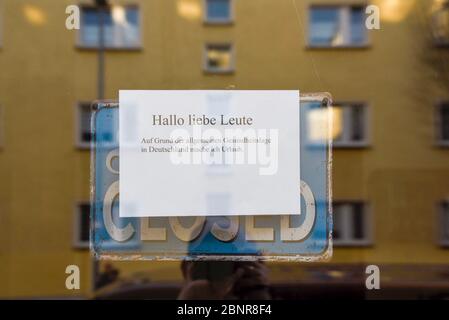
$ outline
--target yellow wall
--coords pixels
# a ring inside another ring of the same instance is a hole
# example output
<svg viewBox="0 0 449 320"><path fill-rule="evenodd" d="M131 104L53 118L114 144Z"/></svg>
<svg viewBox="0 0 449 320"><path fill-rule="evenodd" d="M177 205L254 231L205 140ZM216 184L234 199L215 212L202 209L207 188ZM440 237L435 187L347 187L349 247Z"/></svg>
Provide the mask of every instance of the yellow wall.
<svg viewBox="0 0 449 320"><path fill-rule="evenodd" d="M366 101L370 104L371 147L360 150L336 150L334 157L334 199L362 199L370 202L374 224L374 246L366 248L336 248L332 262L423 263L449 263L449 253L435 245L435 206L438 200L449 197L449 151L433 147L433 106L437 94L429 98L423 91L430 90L439 93L421 56L427 47L422 7L426 0L412 2L408 15L405 8L399 10L403 17L381 21L382 30L370 32L370 46L365 49L312 50L306 48L307 6L313 3L365 3L357 0L296 0L298 15L291 0L255 0L235 1L235 23L230 26L206 26L200 16L180 14L186 5L193 13L201 4L202 0L130 0L113 3L138 3L141 9L143 48L135 52L118 51L106 53L106 96L116 100L118 89L199 89L203 88L272 89L300 89L304 92L329 91L339 101ZM2 0L0 67L0 105L4 110L5 142L0 154L0 262L0 296L50 296L87 295L90 289L91 260L87 251L72 249L73 212L75 201L89 200L89 153L75 148L75 105L77 101L88 101L96 98L97 72L96 52L76 49L76 32L65 29L65 6L79 2L66 0ZM207 75L202 72L202 49L206 41L234 43L236 52L236 73L229 75ZM154 270L154 279L179 281L178 263L151 262L147 263L121 263L128 271L140 269ZM65 290L65 267L70 264L80 265L82 278L81 292Z"/></svg>

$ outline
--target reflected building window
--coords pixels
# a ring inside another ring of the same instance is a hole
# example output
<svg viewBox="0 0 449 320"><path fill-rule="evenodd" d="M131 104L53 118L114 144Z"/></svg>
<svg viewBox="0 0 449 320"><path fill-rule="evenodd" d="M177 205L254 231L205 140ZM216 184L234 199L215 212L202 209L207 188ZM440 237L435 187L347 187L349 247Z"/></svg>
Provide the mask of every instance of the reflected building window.
<svg viewBox="0 0 449 320"><path fill-rule="evenodd" d="M367 203L354 201L344 202L336 201L333 205L333 243L337 246L365 246L371 244L371 228L370 223L371 219L368 215Z"/></svg>
<svg viewBox="0 0 449 320"><path fill-rule="evenodd" d="M77 105L76 116L76 144L78 148L86 149L90 148L90 144L92 139L91 124L92 107L90 102L82 102Z"/></svg>
<svg viewBox="0 0 449 320"><path fill-rule="evenodd" d="M205 48L204 59L204 70L209 73L229 73L234 71L234 50L232 44L206 44Z"/></svg>
<svg viewBox="0 0 449 320"><path fill-rule="evenodd" d="M336 132L333 138L333 147L364 147L368 145L368 120L367 107L365 104L357 103L336 103L333 107L334 121L337 121L336 127L340 129Z"/></svg>
<svg viewBox="0 0 449 320"><path fill-rule="evenodd" d="M85 6L81 8L81 26L79 36L79 45L84 48L99 48L100 27L101 19L103 22L104 38L104 47L110 49L127 49L140 48L141 44L139 10L137 6L113 6L107 9L101 11L93 7Z"/></svg>
<svg viewBox="0 0 449 320"><path fill-rule="evenodd" d="M449 101L448 101L440 103L437 107L437 143L443 146L449 146Z"/></svg>
<svg viewBox="0 0 449 320"><path fill-rule="evenodd" d="M93 112L92 102L81 102L76 105L75 128L75 143L78 148L83 149L90 149L93 137L91 125L91 120ZM117 130L116 126L110 126L110 128L106 122L105 124L106 128L102 128L101 132L97 133L96 137L97 141L101 141L102 144L109 143L117 143Z"/></svg>
<svg viewBox="0 0 449 320"><path fill-rule="evenodd" d="M449 247L449 201L445 201L440 204L439 213L438 225L440 229L439 232L439 241L440 245L447 247Z"/></svg>
<svg viewBox="0 0 449 320"><path fill-rule="evenodd" d="M232 0L205 0L205 22L210 23L228 23L232 22Z"/></svg>
<svg viewBox="0 0 449 320"><path fill-rule="evenodd" d="M309 45L312 47L359 47L367 45L367 33L365 25L365 7L361 6L314 6L310 8L309 27Z"/></svg>
<svg viewBox="0 0 449 320"><path fill-rule="evenodd" d="M84 249L85 248L89 248L90 232L90 211L91 207L89 202L77 203L75 208L73 230L73 244L74 248Z"/></svg>

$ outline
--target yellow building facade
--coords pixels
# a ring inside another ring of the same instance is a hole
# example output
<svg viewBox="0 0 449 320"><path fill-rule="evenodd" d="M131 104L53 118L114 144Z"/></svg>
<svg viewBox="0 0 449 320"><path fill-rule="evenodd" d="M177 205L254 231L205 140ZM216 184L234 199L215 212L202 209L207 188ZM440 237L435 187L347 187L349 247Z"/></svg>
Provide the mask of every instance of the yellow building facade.
<svg viewBox="0 0 449 320"><path fill-rule="evenodd" d="M303 92L329 91L336 101L364 102L367 106L368 144L360 148L335 148L333 163L333 196L335 200L364 201L369 208L371 243L363 246L335 247L332 264L370 263L381 264L449 264L449 250L438 244L438 204L449 197L449 150L435 145L435 104L448 96L435 79L433 69L422 56L435 49L428 43L427 13L431 11L430 1L393 1L383 0L371 1L381 7L381 29L368 31L368 45L358 48L312 48L308 45L309 11L312 5L369 4L362 0L232 0L233 19L231 23L217 25L204 22L204 0L124 0L111 2L115 5L134 5L138 6L141 35L140 46L131 50L107 50L105 57L105 98L118 99L118 89L299 89ZM88 251L73 247L74 214L76 203L89 200L90 151L77 147L77 103L97 99L97 51L79 47L79 31L66 29L66 7L73 4L91 5L93 1L47 0L1 0L0 5L0 99L1 117L0 182L0 297L35 297L88 296L91 291L92 259ZM212 73L204 71L204 54L206 44L232 44L234 68L232 72ZM152 272L154 281L180 281L179 263L173 262L117 263L124 274L144 269ZM81 291L65 289L65 267L74 264L81 269ZM282 281L282 273L275 276Z"/></svg>

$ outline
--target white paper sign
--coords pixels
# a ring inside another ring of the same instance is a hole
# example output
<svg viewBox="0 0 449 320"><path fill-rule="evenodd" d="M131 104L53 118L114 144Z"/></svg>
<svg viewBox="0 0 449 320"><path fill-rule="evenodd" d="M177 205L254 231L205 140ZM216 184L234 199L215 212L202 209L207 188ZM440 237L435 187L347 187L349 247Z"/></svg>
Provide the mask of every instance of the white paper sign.
<svg viewBox="0 0 449 320"><path fill-rule="evenodd" d="M120 91L119 113L120 165L120 217L179 216L226 215L259 215L300 214L300 166L299 91Z"/></svg>

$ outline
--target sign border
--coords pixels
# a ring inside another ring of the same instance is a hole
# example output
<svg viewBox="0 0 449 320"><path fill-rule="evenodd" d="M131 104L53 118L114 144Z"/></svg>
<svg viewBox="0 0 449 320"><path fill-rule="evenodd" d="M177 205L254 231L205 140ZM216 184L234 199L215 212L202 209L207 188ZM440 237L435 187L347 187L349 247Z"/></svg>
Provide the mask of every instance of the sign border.
<svg viewBox="0 0 449 320"><path fill-rule="evenodd" d="M98 260L113 261L179 261L183 260L192 261L276 261L283 262L287 261L294 262L314 262L327 261L331 259L333 253L332 238L332 141L332 121L331 108L333 101L331 94L326 92L318 93L300 93L300 102L316 102L321 101L321 105L327 108L331 111L328 115L328 135L326 143L327 157L327 179L326 183L327 211L326 227L327 241L326 246L322 252L318 254L288 254L282 255L226 254L203 254L199 255L177 254L161 256L143 254L140 252L128 252L124 254L112 253L103 253L98 251L94 241L95 237L96 213L96 186L95 163L96 158L95 145L96 137L95 122L97 114L102 108L119 108L119 103L114 100L97 100L92 103L91 129L92 135L91 146L90 185L91 204L90 219L91 223L90 228L90 251L92 256Z"/></svg>

